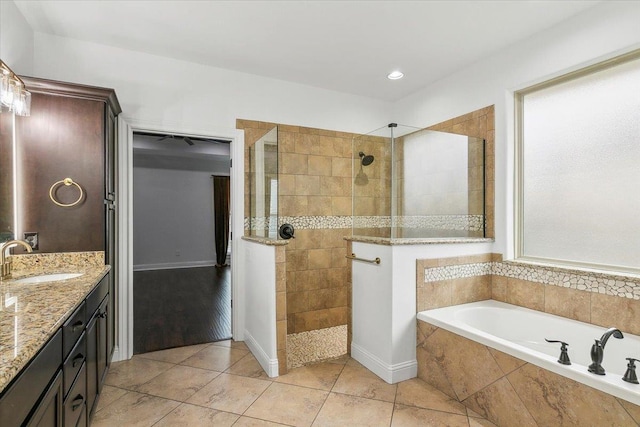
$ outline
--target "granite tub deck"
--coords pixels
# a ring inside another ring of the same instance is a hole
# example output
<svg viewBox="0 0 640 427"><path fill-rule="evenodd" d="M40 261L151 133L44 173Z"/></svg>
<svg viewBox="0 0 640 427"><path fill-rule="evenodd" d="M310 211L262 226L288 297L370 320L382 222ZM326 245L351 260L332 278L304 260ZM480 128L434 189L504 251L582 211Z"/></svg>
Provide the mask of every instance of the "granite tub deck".
<svg viewBox="0 0 640 427"><path fill-rule="evenodd" d="M85 298L94 287L110 271L110 266L104 264L104 254L100 252L79 252L77 253L22 255L13 256L14 269L12 278L0 281L0 394L37 353ZM14 283L18 279L45 274L82 273L82 276L72 279L34 284L24 284Z"/></svg>
<svg viewBox="0 0 640 427"><path fill-rule="evenodd" d="M529 426L536 427L559 426L640 426L640 406L567 378L505 353L418 319L417 324L417 343L418 377L437 389L499 426Z"/></svg>

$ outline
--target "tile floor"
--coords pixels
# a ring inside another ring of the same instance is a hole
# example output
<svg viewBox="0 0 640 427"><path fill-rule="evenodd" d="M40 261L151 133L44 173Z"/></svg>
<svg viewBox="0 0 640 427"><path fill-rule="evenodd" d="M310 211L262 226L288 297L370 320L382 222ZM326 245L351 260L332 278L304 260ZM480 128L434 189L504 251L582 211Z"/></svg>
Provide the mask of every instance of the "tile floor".
<svg viewBox="0 0 640 427"><path fill-rule="evenodd" d="M334 360L293 369L286 375L273 379L269 379L243 342L225 341L216 343L184 347L137 355L128 361L114 363L111 367L91 427L150 426L341 426L416 426L485 427L494 425L419 379L408 380L395 385L387 384L354 360L347 356Z"/></svg>

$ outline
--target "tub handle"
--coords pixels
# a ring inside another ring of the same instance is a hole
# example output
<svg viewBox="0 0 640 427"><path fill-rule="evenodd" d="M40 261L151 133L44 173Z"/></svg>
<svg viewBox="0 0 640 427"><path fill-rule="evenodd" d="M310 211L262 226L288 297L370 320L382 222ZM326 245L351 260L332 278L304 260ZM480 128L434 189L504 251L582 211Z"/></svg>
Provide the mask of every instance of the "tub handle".
<svg viewBox="0 0 640 427"><path fill-rule="evenodd" d="M625 359L629 362L627 366L627 370L624 375L622 379L626 382L634 384L639 384L639 383L635 370L636 368L635 363L636 361L640 361L639 359L631 358L627 358Z"/></svg>
<svg viewBox="0 0 640 427"><path fill-rule="evenodd" d="M561 352L560 356L558 360L558 363L565 365L571 365L570 359L568 355L567 349L568 343L558 340L550 340L545 338L545 341L551 343L560 343L561 345Z"/></svg>

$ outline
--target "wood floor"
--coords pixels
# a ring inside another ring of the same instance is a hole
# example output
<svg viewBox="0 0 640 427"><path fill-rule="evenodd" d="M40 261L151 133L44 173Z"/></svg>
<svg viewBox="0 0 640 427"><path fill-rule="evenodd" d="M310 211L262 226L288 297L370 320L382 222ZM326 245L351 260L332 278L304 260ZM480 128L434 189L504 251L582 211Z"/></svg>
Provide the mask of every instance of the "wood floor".
<svg viewBox="0 0 640 427"><path fill-rule="evenodd" d="M225 340L231 338L231 280L230 267L219 268L211 267L139 271L134 272L133 296L134 300L134 354L142 353L170 348Z"/></svg>

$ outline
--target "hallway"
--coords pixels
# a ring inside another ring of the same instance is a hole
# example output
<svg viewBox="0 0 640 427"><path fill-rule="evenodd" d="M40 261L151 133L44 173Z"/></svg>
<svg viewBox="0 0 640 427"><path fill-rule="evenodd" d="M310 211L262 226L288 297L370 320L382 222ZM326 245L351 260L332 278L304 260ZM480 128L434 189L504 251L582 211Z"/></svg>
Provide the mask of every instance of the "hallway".
<svg viewBox="0 0 640 427"><path fill-rule="evenodd" d="M231 267L218 268L212 267L199 267L197 268L167 269L134 272L134 354L144 353L161 349L225 340L231 338Z"/></svg>
<svg viewBox="0 0 640 427"><path fill-rule="evenodd" d="M273 379L268 378L243 342L223 341L136 355L131 360L112 364L92 426L223 426L394 426L490 427L494 425L419 379L408 380L395 385L387 384L350 357L344 356L338 359L294 369L286 375Z"/></svg>

